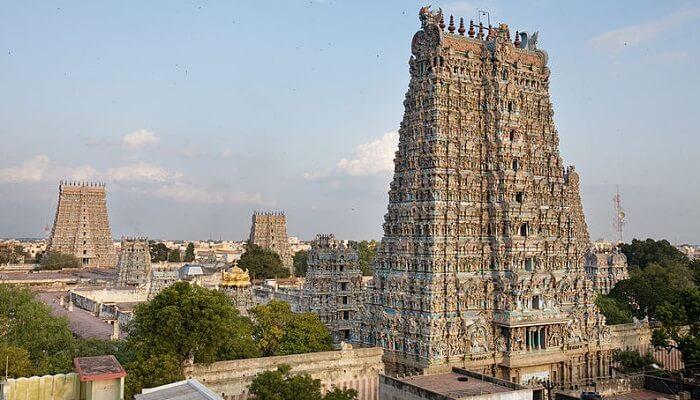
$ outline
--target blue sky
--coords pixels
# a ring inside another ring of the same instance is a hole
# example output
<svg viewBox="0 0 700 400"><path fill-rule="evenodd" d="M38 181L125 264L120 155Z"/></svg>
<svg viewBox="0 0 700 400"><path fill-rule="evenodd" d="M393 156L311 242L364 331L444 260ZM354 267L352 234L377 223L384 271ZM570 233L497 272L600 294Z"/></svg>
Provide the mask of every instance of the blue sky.
<svg viewBox="0 0 700 400"><path fill-rule="evenodd" d="M411 35L419 28L418 9L423 3L408 1L286 1L258 2L200 1L42 2L0 1L0 237L41 237L45 224L52 224L59 179L106 181L113 234L188 239L242 239L247 236L252 210L285 210L290 234L307 239L320 232L331 232L343 238L380 238L393 154L408 78ZM576 165L581 175L584 207L592 238L612 236L612 198L618 185L629 217L624 237L663 237L675 242L700 243L699 126L698 117L700 4L691 2L626 1L601 3L534 0L530 2L452 1L432 3L447 13L475 19L477 9L490 10L492 22L507 22L513 30L540 31L539 47L548 51L552 71L551 92L564 162Z"/></svg>

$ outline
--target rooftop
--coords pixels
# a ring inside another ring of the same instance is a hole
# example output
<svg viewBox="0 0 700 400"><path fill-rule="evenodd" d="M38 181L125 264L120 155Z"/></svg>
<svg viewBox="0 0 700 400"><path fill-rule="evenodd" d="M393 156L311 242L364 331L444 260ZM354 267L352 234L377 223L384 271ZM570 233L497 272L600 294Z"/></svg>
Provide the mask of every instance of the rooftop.
<svg viewBox="0 0 700 400"><path fill-rule="evenodd" d="M126 376L126 372L116 358L112 355L107 355L103 356L85 357L74 358L74 364L81 382L103 380L119 378Z"/></svg>
<svg viewBox="0 0 700 400"><path fill-rule="evenodd" d="M222 398L195 379L190 379L148 389L143 389L142 393L135 395L135 400L163 400L167 399L172 400L222 400Z"/></svg>
<svg viewBox="0 0 700 400"><path fill-rule="evenodd" d="M524 390L532 390L523 386L491 377L458 368L453 368L452 372L424 375L418 375L401 378L387 378L390 380L409 385L427 392L441 396L435 398L456 399L469 399L470 397Z"/></svg>

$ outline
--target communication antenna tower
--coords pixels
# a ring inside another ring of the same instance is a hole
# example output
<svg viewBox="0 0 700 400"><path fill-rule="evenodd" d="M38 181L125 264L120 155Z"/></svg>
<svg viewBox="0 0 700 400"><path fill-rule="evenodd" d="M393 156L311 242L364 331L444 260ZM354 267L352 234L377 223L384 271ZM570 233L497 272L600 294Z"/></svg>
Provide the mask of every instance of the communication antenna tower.
<svg viewBox="0 0 700 400"><path fill-rule="evenodd" d="M616 244L619 244L623 242L623 229L626 222L625 220L626 216L624 209L622 206L621 196L618 187L615 195L612 200L614 205L615 215L613 221L613 227L615 234Z"/></svg>

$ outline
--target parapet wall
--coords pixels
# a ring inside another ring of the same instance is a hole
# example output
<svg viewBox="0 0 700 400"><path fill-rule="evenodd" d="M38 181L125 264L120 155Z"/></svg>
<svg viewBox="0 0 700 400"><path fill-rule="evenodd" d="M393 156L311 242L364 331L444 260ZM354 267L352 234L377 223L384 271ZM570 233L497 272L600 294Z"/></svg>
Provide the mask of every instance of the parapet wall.
<svg viewBox="0 0 700 400"><path fill-rule="evenodd" d="M68 374L62 374L41 376L37 376L26 378L8 379L3 386L2 398L5 400L32 400L36 399L45 400L53 400L80 399L81 386L78 373L70 373Z"/></svg>
<svg viewBox="0 0 700 400"><path fill-rule="evenodd" d="M384 372L382 357L383 352L381 348L363 348L353 349L348 347L337 351L322 352L217 362L209 365L195 364L185 370L186 379L195 378L226 399L242 400L247 398L248 388L255 376L261 372L273 370L284 363L292 367L292 373L307 373L316 379L320 379L324 391L329 390L334 386L342 388L352 388L358 391L358 400L378 400L379 374Z"/></svg>

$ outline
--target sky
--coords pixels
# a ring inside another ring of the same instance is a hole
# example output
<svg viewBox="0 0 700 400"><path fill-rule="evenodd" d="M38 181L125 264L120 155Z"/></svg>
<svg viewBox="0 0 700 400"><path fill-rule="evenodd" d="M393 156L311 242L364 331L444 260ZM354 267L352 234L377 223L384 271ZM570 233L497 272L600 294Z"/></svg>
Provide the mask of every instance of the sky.
<svg viewBox="0 0 700 400"><path fill-rule="evenodd" d="M153 238L242 240L247 237L253 210L283 210L287 216L289 234L308 240L318 233L333 233L344 239L380 239L407 85L411 38L420 26L417 14L423 3L403 0L374 2L353 0L240 2L236 1L98 2L0 1L0 237L41 237L53 222L60 179L107 182L110 222L114 236L143 235ZM700 243L699 127L697 94L700 87L700 3L684 1L646 1L590 2L532 0L528 1L434 1L431 6L467 20L477 18L477 9L488 10L492 23L508 23L512 31L539 31L538 47L547 51L552 72L550 89L564 162L575 165L580 174L583 203L592 239L613 237L613 196L618 189L627 215L624 238L665 238L674 243Z"/></svg>

